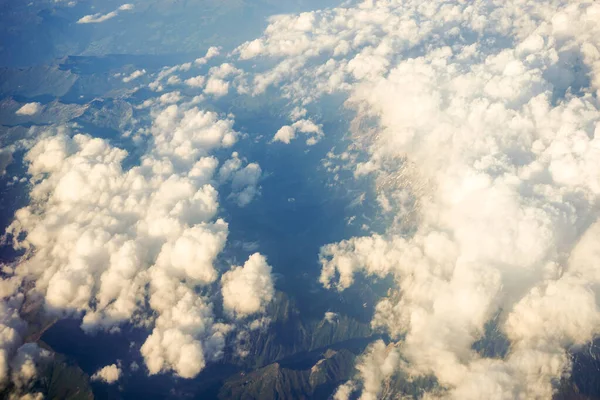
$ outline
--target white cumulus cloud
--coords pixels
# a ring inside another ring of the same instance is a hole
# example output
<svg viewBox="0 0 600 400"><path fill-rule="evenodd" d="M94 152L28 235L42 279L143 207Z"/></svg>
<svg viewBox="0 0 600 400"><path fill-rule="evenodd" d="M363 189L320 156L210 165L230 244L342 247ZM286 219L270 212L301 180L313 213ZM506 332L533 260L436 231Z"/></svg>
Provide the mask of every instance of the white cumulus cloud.
<svg viewBox="0 0 600 400"><path fill-rule="evenodd" d="M244 317L264 310L264 307L272 300L274 293L274 287L271 275L271 268L267 263L266 258L257 252L249 257L243 267L235 267L223 275L221 279L223 302L225 310L240 317Z"/></svg>
<svg viewBox="0 0 600 400"><path fill-rule="evenodd" d="M137 70L133 72L129 75L123 78L122 80L125 84L126 83L130 82L146 74L146 70L142 69L143 70Z"/></svg>
<svg viewBox="0 0 600 400"><path fill-rule="evenodd" d="M101 368L92 375L91 378L92 381L100 381L104 382L108 384L112 384L118 381L121 375L122 371L120 367L115 364L111 364Z"/></svg>
<svg viewBox="0 0 600 400"><path fill-rule="evenodd" d="M283 143L288 144L295 138L295 129L290 126L286 125L282 127L276 132L276 133L273 138L273 142L279 141Z"/></svg>
<svg viewBox="0 0 600 400"><path fill-rule="evenodd" d="M230 83L222 79L212 77L207 80L204 93L212 95L216 97L221 97L225 95L229 92L229 87Z"/></svg>
<svg viewBox="0 0 600 400"><path fill-rule="evenodd" d="M294 139L296 138L296 133L298 132L306 134L310 136L306 141L306 145L314 145L322 138L324 134L322 130L322 127L307 119L302 119L295 122L291 125L286 125L282 127L277 131L272 140L274 142L279 141L283 143L288 144Z"/></svg>
<svg viewBox="0 0 600 400"><path fill-rule="evenodd" d="M219 55L220 53L220 49L219 47L211 46L207 51L207 52L204 57L203 57L196 59L194 63L197 65L202 65L206 64L209 60Z"/></svg>

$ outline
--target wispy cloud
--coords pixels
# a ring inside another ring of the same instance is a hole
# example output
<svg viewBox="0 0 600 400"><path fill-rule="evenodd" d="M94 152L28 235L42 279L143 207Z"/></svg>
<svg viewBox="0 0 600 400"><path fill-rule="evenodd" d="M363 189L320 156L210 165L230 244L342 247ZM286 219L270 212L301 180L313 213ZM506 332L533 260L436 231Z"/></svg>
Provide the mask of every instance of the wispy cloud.
<svg viewBox="0 0 600 400"><path fill-rule="evenodd" d="M84 16L77 21L78 24L101 23L113 18L119 15L119 11L126 11L133 10L134 6L133 4L124 4L115 10L105 14L99 13Z"/></svg>

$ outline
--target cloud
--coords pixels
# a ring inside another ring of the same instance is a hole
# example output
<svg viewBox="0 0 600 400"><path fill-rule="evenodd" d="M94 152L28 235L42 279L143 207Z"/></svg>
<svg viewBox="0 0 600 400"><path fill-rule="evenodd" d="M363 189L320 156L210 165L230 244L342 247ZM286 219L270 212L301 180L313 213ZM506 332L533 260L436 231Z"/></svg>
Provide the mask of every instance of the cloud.
<svg viewBox="0 0 600 400"><path fill-rule="evenodd" d="M243 73L241 70L228 63L224 63L218 66L213 67L209 70L208 77L204 91L204 93L213 95L215 97L221 97L229 93L230 81L226 79L233 79L234 81L239 80Z"/></svg>
<svg viewBox="0 0 600 400"><path fill-rule="evenodd" d="M34 343L22 343L26 330L27 325L18 314L23 302L23 295L15 292L20 283L20 279L10 276L10 268L5 267L4 271L8 276L3 277L2 286L2 299L0 303L0 390L12 398L22 398L22 396L30 395L37 399L41 394L35 392L34 386L37 381L39 371L51 357L51 353L40 348Z"/></svg>
<svg viewBox="0 0 600 400"><path fill-rule="evenodd" d="M178 90L173 92L169 92L162 95L157 99L159 103L163 104L164 105L169 104L173 104L177 103L182 100L181 94Z"/></svg>
<svg viewBox="0 0 600 400"><path fill-rule="evenodd" d="M18 348L16 355L12 359L10 363L11 375L11 382L13 385L10 389L9 398L28 399L43 399L42 393L38 393L35 388L39 387L40 379L45 375L42 371L53 356L49 351L42 349L35 343L27 343Z"/></svg>
<svg viewBox="0 0 600 400"><path fill-rule="evenodd" d="M119 11L129 11L134 9L134 4L124 4L115 10L105 14L99 13L84 16L77 21L78 24L101 23L113 18L119 15Z"/></svg>
<svg viewBox="0 0 600 400"><path fill-rule="evenodd" d="M185 84L191 87L197 87L199 88L203 86L206 80L205 76L200 75L199 76L193 77L188 79L184 81Z"/></svg>
<svg viewBox="0 0 600 400"><path fill-rule="evenodd" d="M341 387L335 398L344 398L357 390L364 399L381 397L397 370L412 376L434 376L446 391L428 396L462 399L551 398L554 383L569 371L568 351L593 339L600 331L598 307L598 196L600 192L598 95L600 88L600 5L590 1L475 3L452 2L428 4L409 0L348 4L342 8L272 17L262 37L244 44L234 52L242 60L267 57L274 65L251 75L228 63L209 69L203 91L216 97L228 94L231 88L258 95L275 86L297 111L272 140L290 143L298 132L308 134L307 144L315 144L324 134L305 114L306 106L332 93L347 96L346 107L355 113L341 167L372 183L379 214L389 223L383 231L326 245L320 251L321 284L340 291L351 286L357 274L391 278L394 287L378 302L371 325L388 333L394 343L375 342L360 359L357 377ZM180 107L181 94L173 91L151 104L172 105L153 111L153 125L139 133L152 142L140 165L125 171L121 165L127 153L98 138L64 134L45 137L27 153L32 182L32 205L19 211L10 230L28 256L14 271L15 280L1 286L14 301L2 311L4 364L9 365L20 344L18 297L12 292L22 277L32 278L51 312L84 314L84 329L104 329L137 319L146 298L155 317L142 316L153 331L141 349L151 374L172 370L183 377L192 377L221 354L235 322L218 323L208 291L220 278L213 262L227 241L228 223L216 217L219 207L216 183L231 186L232 196L242 206L257 193L261 170L257 163L247 163L236 153L221 165L211 151L232 146L238 138L231 121L189 105ZM268 265L252 258L223 275L220 282L225 310L242 317L260 311L269 297ZM472 346L484 338L485 324L497 316L500 331L512 344L503 358L482 357ZM161 70L151 88L162 91L162 80L192 68L190 63ZM256 294L242 291L255 285L261 288ZM204 65L216 49L195 64Z"/></svg>
<svg viewBox="0 0 600 400"><path fill-rule="evenodd" d="M31 116L37 114L41 111L43 107L40 103L34 102L30 103L25 104L18 109L15 113L16 115L25 116Z"/></svg>
<svg viewBox="0 0 600 400"><path fill-rule="evenodd" d="M111 364L101 368L92 375L91 378L92 381L100 381L108 384L112 384L119 380L122 373L122 369L115 364Z"/></svg>
<svg viewBox="0 0 600 400"><path fill-rule="evenodd" d="M3 295L3 299L0 303L0 387L3 388L7 386L11 379L10 368L11 361L15 355L22 342L22 336L26 328L25 322L21 320L18 310L22 302L22 296L17 295L6 299ZM10 288L11 292L15 289Z"/></svg>
<svg viewBox="0 0 600 400"><path fill-rule="evenodd" d="M192 88L204 88L203 92L216 98L227 95L232 87L239 93L245 93L247 85L245 78L246 73L242 70L229 63L224 63L210 68L205 75L198 75L187 78L183 82L188 86ZM163 68L156 76L155 80L149 85L150 89L157 91L162 91L165 89L162 83L166 78L168 84L180 84L181 78L172 75L177 72L189 72L194 66L198 67L208 63L209 60L219 55L220 50L216 47L211 47L207 52L206 56L195 60L195 61Z"/></svg>
<svg viewBox="0 0 600 400"><path fill-rule="evenodd" d="M119 12L115 11L113 11L106 14L97 13L95 14L87 15L81 18L77 21L78 24L101 23L113 18L117 16Z"/></svg>
<svg viewBox="0 0 600 400"><path fill-rule="evenodd" d="M317 55L314 51L313 41L309 38L316 28L315 23L316 19L316 13L312 12L307 12L296 15L278 15L269 18L269 26L266 31L267 36L243 44L237 50L242 60L252 59L258 56L293 56L305 53L310 56ZM336 42L336 38L332 36L327 38L332 44ZM271 40L271 36L276 36L277 41Z"/></svg>
<svg viewBox="0 0 600 400"><path fill-rule="evenodd" d="M174 279L163 278L155 280L157 284L151 299L154 308L163 311L156 320L154 330L142 346L141 351L150 374L155 374L172 370L184 378L193 378L205 367L207 362L219 359L222 355L225 344L225 336L232 330L233 326L215 322L211 303L206 299L199 296L190 289L177 283Z"/></svg>
<svg viewBox="0 0 600 400"><path fill-rule="evenodd" d="M225 81L221 79L210 77L207 82L204 91L204 93L212 95L216 97L221 97L227 94L229 90L229 82Z"/></svg>
<svg viewBox="0 0 600 400"><path fill-rule="evenodd" d="M167 78L167 84L176 84L180 83L180 78L172 74L179 72L186 72L191 69L193 64L190 62L181 64L169 67L164 67L156 76L155 80L149 84L149 89L159 92L165 90L161 82Z"/></svg>
<svg viewBox="0 0 600 400"><path fill-rule="evenodd" d="M333 312L325 312L324 317L323 319L328 322L330 323L334 323L337 322L338 318L339 317L337 313Z"/></svg>
<svg viewBox="0 0 600 400"><path fill-rule="evenodd" d="M396 348L392 346L386 346L382 340L377 340L368 347L358 361L356 366L362 386L362 391L360 396L360 400L375 400L381 398L388 398L391 393L384 393L384 385L397 370L400 363L400 355ZM355 382L349 381L338 388L334 395L334 400L346 400L350 399L352 394L357 388Z"/></svg>
<svg viewBox="0 0 600 400"><path fill-rule="evenodd" d="M222 357L226 335L236 327L232 324L218 322L213 312L211 285L220 278L214 262L224 247L228 236L228 224L217 216L219 205L214 176L220 162L211 151L234 145L239 134L233 129L233 120L186 103L181 105L155 106L150 110L151 124L137 133L148 145L137 166L125 170L122 164L128 153L104 140L64 129L47 131L24 155L31 178L30 204L16 212L14 221L7 230L14 247L26 252L13 271L17 285L6 285L7 294L17 291L19 280L25 278L35 283L35 291L44 298L47 312L59 316L82 315L82 329L88 332L113 329L121 324L130 323L150 327L152 331L140 349L150 374L173 371L184 378L195 377L209 362ZM20 343L18 306L7 307L3 318L6 336L1 345L8 361ZM240 196L254 182L248 168L261 170L256 163L234 171L230 180Z"/></svg>
<svg viewBox="0 0 600 400"><path fill-rule="evenodd" d="M275 66L253 75L251 93L261 93L273 85L298 108L336 91L347 96L346 106L355 112L351 135L350 160L365 159L357 164L342 164L360 179L371 179L381 214L390 222L384 232L326 245L321 249L322 284L342 291L354 283L355 274L393 278L395 287L378 303L372 324L396 339L395 351L408 362L389 367L416 376L434 375L447 392L430 396L466 399L495 398L551 398L554 382L569 370L568 350L593 339L600 331L597 292L596 244L589 239L597 229L600 170L597 165L600 113L595 97L600 89L598 4L591 2L508 2L499 7L485 3L438 3L423 7L422 1L382 2L365 1L354 6L272 18L262 38L242 44L236 52L244 60L262 56L275 60ZM341 395L355 387L365 399L378 395L381 379L391 379L371 350L363 360L358 378L342 388ZM502 359L485 358L471 348L483 335L485 323L500 314L500 329L511 342L510 352ZM287 127L276 140L292 140L294 136Z"/></svg>
<svg viewBox="0 0 600 400"><path fill-rule="evenodd" d="M296 132L299 132L312 135L306 140L306 145L314 145L323 137L323 133L322 128L311 121L306 119L301 120L297 121L292 124L292 128L294 128Z"/></svg>
<svg viewBox="0 0 600 400"><path fill-rule="evenodd" d="M272 141L274 142L279 141L283 143L288 144L295 138L295 129L292 127L287 125L282 127L278 130L274 136Z"/></svg>
<svg viewBox="0 0 600 400"><path fill-rule="evenodd" d="M8 149L0 149L0 176L4 175L6 172L6 168L12 163L13 159L12 152Z"/></svg>
<svg viewBox="0 0 600 400"><path fill-rule="evenodd" d="M173 75L169 77L166 82L169 85L177 85L181 83L181 79L177 76L175 75Z"/></svg>
<svg viewBox="0 0 600 400"><path fill-rule="evenodd" d="M274 287L271 275L271 267L266 263L266 258L258 253L253 253L246 262L243 267L236 267L222 275L221 282L224 308L228 312L234 314L239 317L245 317L259 312L264 311L266 305L272 300L274 293Z"/></svg>
<svg viewBox="0 0 600 400"><path fill-rule="evenodd" d="M262 168L256 163L249 163L242 168L243 163L237 152L234 152L229 160L225 161L219 170L218 175L221 183L230 182L232 191L229 197L233 199L242 207L250 203L256 195L260 194L260 189L258 183L262 175Z"/></svg>
<svg viewBox="0 0 600 400"><path fill-rule="evenodd" d="M333 400L348 400L352 394L357 388L355 383L351 381L348 381L337 388L333 396Z"/></svg>
<svg viewBox="0 0 600 400"><path fill-rule="evenodd" d="M306 140L306 145L315 145L324 135L321 126L317 125L310 120L306 119L302 119L295 122L290 126L288 125L281 127L273 137L272 142L279 141L288 145L296 136L296 132L312 135Z"/></svg>
<svg viewBox="0 0 600 400"><path fill-rule="evenodd" d="M232 196L236 199L239 206L244 206L250 203L259 192L258 183L262 174L262 168L256 163L249 163L243 168L235 172L233 175L231 183L231 187L233 191Z"/></svg>
<svg viewBox="0 0 600 400"><path fill-rule="evenodd" d="M219 47L211 46L207 51L207 52L204 57L203 57L196 59L194 63L197 65L202 65L206 64L209 60L219 55L220 53L220 49Z"/></svg>
<svg viewBox="0 0 600 400"><path fill-rule="evenodd" d="M146 70L142 69L143 70L137 70L133 72L129 75L123 78L122 80L125 84L126 83L130 82L146 74Z"/></svg>

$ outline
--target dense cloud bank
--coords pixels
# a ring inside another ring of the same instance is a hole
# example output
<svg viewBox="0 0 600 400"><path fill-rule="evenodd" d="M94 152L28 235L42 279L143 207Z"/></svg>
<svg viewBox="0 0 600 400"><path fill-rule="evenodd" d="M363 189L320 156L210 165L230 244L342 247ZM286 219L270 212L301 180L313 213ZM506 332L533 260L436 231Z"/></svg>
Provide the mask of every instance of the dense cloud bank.
<svg viewBox="0 0 600 400"><path fill-rule="evenodd" d="M372 323L400 341L387 351L377 344L363 360L357 382L345 384L336 395L343 399L356 389L364 399L376 398L394 370L402 370L412 376L434 375L446 391L435 396L463 399L550 398L554 382L569 371L568 349L592 340L600 329L597 295L600 276L598 205L600 190L600 112L597 98L600 88L600 4L590 1L427 2L371 0L347 7L272 18L264 36L237 48L240 59L273 59L277 65L254 75L252 91L258 94L275 85L293 102L301 107L329 93L342 91L348 95L347 107L356 111L353 135L355 151L368 155L368 161L348 166L358 179L373 179L381 213L391 221L386 232L326 245L321 249L322 284L341 291L353 284L355 274L394 277L395 288L378 303ZM512 346L505 358L484 358L472 346L482 337L485 323L500 313L500 327ZM294 136L294 130L284 126L275 139L288 143Z"/></svg>

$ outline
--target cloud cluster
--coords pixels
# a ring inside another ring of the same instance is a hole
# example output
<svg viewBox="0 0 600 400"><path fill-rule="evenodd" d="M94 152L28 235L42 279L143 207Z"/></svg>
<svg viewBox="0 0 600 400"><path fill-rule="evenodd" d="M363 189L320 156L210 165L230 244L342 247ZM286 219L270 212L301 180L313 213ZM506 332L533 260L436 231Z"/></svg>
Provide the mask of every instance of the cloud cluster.
<svg viewBox="0 0 600 400"><path fill-rule="evenodd" d="M99 13L84 16L77 21L77 24L102 23L119 15L119 11L128 11L133 10L134 6L133 4L124 4L115 10L105 14Z"/></svg>
<svg viewBox="0 0 600 400"><path fill-rule="evenodd" d="M2 291L15 298L21 281L31 282L34 291L44 296L46 311L61 316L83 316L82 329L91 332L98 330L117 331L121 324L134 323L152 327L152 332L140 349L151 374L172 371L185 378L195 377L211 361L222 356L226 336L235 326L234 321L220 322L213 312L214 292L212 288L220 276L214 262L226 244L229 224L217 217L219 208L216 173L220 162L211 153L215 149L231 147L239 135L233 128L233 120L186 103L151 108L151 125L136 132L134 140L146 142L147 150L136 166L125 170L123 163L128 153L105 140L63 129L51 130L31 147L25 157L31 177L30 204L16 212L14 221L7 230L15 248L26 252L21 261L4 271L15 281L3 281ZM7 353L4 360L9 360L20 343L18 307L3 303L2 330L5 334L1 348ZM258 178L261 168L253 163L243 166L242 160L233 172L232 188L242 194ZM254 312L259 312L273 294L257 283L260 293L248 293L247 304L261 304ZM256 282L270 282L270 268L265 264L261 268L249 267L243 277L264 273ZM249 194L241 204L250 201ZM245 316L253 312L245 308Z"/></svg>
<svg viewBox="0 0 600 400"><path fill-rule="evenodd" d="M597 242L600 183L600 112L597 97L600 86L600 5L592 1L509 1L502 4L488 3L486 2L367 1L342 8L272 18L264 36L237 48L241 60L262 57L277 59L276 65L253 76L251 92L262 93L270 86L279 86L286 97L300 107L334 91L348 94L347 106L357 113L353 126L353 147L366 155L366 161L351 166L357 179L372 178L382 214L392 222L386 232L326 245L321 249L322 284L342 290L352 284L356 274L393 277L396 286L379 303L372 323L398 340L398 351L407 362L392 366L413 375L435 375L447 398L470 399L550 398L553 392L552 382L569 372L568 350L593 339L600 331L600 315L597 302L599 271ZM483 336L485 323L499 314L501 330L512 344L505 358L484 358L472 348ZM360 377L337 393L339 398L357 388L365 399L378 397L380 376L387 380L392 374L366 361L359 365ZM290 141L295 132L288 127L278 133L278 140Z"/></svg>
<svg viewBox="0 0 600 400"><path fill-rule="evenodd" d="M191 70L193 63L189 62L182 64L168 67L164 67L156 76L154 81L150 83L149 88L157 92L160 92L166 89L165 88L163 83L166 79L166 85L173 84L178 84L182 81L180 79L177 75L173 75L177 72L187 72Z"/></svg>
<svg viewBox="0 0 600 400"><path fill-rule="evenodd" d="M241 69L236 68L233 64L226 62L216 66L211 67L204 75L189 76L189 72L193 69L201 68L212 59L220 54L220 49L216 47L210 47L205 56L197 59L195 61L163 68L156 76L155 80L150 85L151 90L160 91L165 90L165 85L179 85L183 84L189 88L201 90L203 94L216 99L227 95L233 87L239 94L247 92L247 85L244 78L245 74ZM181 78L174 73L188 74L188 77ZM205 96L199 96L197 99L203 98Z"/></svg>

